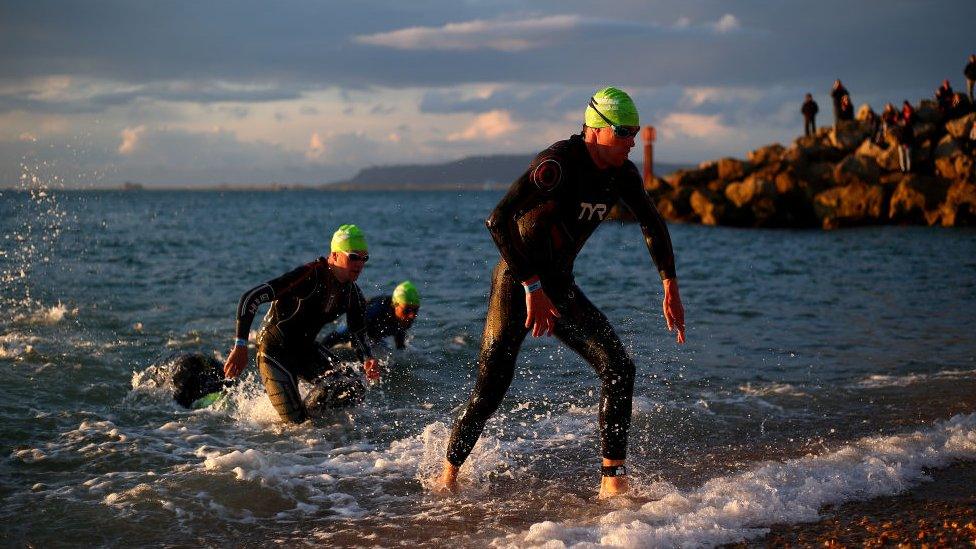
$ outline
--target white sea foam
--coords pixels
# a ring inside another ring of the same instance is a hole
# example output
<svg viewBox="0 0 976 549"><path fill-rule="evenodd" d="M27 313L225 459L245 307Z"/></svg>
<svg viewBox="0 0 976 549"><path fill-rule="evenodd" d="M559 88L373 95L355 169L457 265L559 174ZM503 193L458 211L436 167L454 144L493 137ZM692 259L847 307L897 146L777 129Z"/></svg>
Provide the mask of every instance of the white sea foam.
<svg viewBox="0 0 976 549"><path fill-rule="evenodd" d="M930 373L916 373L903 375L899 376L878 374L869 376L854 384L854 388L868 388L905 387L916 384L939 380L947 380L969 378L976 376L976 370L946 370Z"/></svg>
<svg viewBox="0 0 976 549"><path fill-rule="evenodd" d="M945 467L955 460L976 460L976 413L955 416L930 428L902 435L869 437L831 452L779 462L765 462L737 475L713 478L700 487L684 491L659 482L654 488L659 498L635 510L613 510L595 522L538 522L522 533L494 540L493 545L501 547L573 547L582 548L604 546L629 547L705 547L763 536L771 524L815 521L822 506L898 493L926 478L923 469Z"/></svg>
<svg viewBox="0 0 976 549"><path fill-rule="evenodd" d="M0 335L0 359L16 359L25 355L31 354L34 350L34 344L38 342L39 338L13 332L8 334Z"/></svg>
<svg viewBox="0 0 976 549"><path fill-rule="evenodd" d="M751 396L770 396L772 395L781 396L806 397L808 394L798 389L793 385L788 383L770 382L765 383L747 383L739 386L739 390L745 394Z"/></svg>

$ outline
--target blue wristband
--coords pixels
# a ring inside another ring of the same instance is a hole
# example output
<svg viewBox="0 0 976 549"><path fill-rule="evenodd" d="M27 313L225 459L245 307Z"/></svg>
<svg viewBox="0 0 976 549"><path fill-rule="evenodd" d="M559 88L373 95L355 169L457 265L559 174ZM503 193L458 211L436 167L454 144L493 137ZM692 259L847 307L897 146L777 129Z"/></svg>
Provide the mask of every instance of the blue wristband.
<svg viewBox="0 0 976 549"><path fill-rule="evenodd" d="M247 347L247 340L241 338L237 338L235 341L235 347Z"/></svg>
<svg viewBox="0 0 976 549"><path fill-rule="evenodd" d="M542 289L542 285L540 280L538 280L529 284L523 284L524 290L526 294Z"/></svg>

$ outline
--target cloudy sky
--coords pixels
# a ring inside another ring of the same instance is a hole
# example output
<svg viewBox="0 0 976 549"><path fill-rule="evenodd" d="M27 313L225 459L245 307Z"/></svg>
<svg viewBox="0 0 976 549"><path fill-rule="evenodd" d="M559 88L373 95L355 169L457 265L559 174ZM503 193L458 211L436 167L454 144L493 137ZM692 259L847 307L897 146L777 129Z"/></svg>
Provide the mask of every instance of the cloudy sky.
<svg viewBox="0 0 976 549"><path fill-rule="evenodd" d="M475 154L534 152L578 130L587 100L594 90L611 83L629 91L637 102L643 123L657 126L659 161L696 162L724 155L740 156L765 143L791 140L802 126L797 109L804 93L810 90L821 105L822 123L831 115L827 92L834 78L842 78L857 105L929 97L944 77L963 90L962 67L976 48L976 1L830 1L756 0L732 2L684 0L545 1L421 0L399 1L94 1L0 0L0 187L17 182L25 164L47 166L71 186L106 185L131 180L155 185L335 181L373 164L437 162Z"/></svg>

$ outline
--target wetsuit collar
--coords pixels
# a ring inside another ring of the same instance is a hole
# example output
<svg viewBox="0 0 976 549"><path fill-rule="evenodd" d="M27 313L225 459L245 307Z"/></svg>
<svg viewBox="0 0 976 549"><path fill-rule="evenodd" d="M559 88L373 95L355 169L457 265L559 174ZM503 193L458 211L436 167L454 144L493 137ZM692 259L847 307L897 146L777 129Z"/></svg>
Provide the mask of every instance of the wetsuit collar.
<svg viewBox="0 0 976 549"><path fill-rule="evenodd" d="M590 170L600 172L607 172L615 170L616 168L612 166L602 169L597 166L592 158L588 149L582 133L578 134L575 134L570 137L570 142L573 146L582 149L578 156L585 158L583 161L585 164L584 168Z"/></svg>

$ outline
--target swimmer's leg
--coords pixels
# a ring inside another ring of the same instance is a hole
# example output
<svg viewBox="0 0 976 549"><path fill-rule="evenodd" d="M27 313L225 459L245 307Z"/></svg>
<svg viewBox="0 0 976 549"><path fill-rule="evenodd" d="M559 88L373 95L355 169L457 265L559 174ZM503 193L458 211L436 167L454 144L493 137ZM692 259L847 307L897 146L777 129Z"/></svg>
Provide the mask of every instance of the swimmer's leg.
<svg viewBox="0 0 976 549"><path fill-rule="evenodd" d="M258 366L265 389L274 407L283 421L293 423L303 423L307 418L307 414L298 390L297 379L291 360L287 353L275 348L267 348L262 346L258 353Z"/></svg>
<svg viewBox="0 0 976 549"><path fill-rule="evenodd" d="M504 268L498 266L494 271L491 293L478 364L478 378L466 408L456 421L449 440L444 473L442 479L448 488L452 490L458 469L468 456L480 436L487 421L499 406L513 378L515 363L520 347L528 331L524 326L526 313L523 290Z"/></svg>
<svg viewBox="0 0 976 549"><path fill-rule="evenodd" d="M556 324L554 332L557 337L591 364L601 379L601 394L599 412L600 433L603 466L623 465L626 456L629 425L631 421L632 399L636 367L605 315L590 302L578 287L574 286L566 310ZM600 496L605 497L626 491L628 487L625 476L603 477Z"/></svg>

